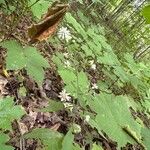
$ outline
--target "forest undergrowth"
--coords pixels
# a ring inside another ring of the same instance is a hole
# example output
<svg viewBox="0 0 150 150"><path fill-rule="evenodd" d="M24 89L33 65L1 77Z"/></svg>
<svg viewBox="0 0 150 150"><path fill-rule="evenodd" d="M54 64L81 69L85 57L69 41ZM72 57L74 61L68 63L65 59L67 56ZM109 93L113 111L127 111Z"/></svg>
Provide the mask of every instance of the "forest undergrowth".
<svg viewBox="0 0 150 150"><path fill-rule="evenodd" d="M141 34L141 38L145 37L146 49L139 49L139 47L135 58L136 46L139 30L133 30L134 35L127 36L127 31L125 26L123 31L116 31L115 27L114 16L106 17L100 16L100 8L109 10L113 9L119 14L121 13L114 8L121 0L112 1L105 6L103 1L86 0L88 1L78 0L69 2L65 1L57 2L53 0L14 0L10 1L6 0L0 0L0 150L104 150L150 150L150 84L149 53L145 54L149 48L149 40L148 36L150 32L149 28L150 20L150 6L148 2L140 8L140 16L136 15L137 18L142 16L144 21L142 27L146 29L145 36ZM117 41L126 35L120 47L120 41L117 47ZM112 27L110 32L107 25ZM128 23L128 29L132 28ZM136 41L132 46L132 41ZM139 59L142 55L143 59ZM122 6L126 5L123 2Z"/></svg>

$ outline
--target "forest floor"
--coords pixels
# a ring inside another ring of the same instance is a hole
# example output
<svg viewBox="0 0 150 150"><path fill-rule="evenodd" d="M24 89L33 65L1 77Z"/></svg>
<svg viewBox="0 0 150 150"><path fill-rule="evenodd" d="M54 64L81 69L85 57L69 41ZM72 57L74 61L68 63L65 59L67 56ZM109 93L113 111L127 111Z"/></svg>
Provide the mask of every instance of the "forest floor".
<svg viewBox="0 0 150 150"><path fill-rule="evenodd" d="M75 141L86 148L86 150L89 150L89 146L86 142L86 137L85 133L89 132L89 133L94 131L78 116L70 116L67 111L60 111L56 113L43 112L39 112L38 110L47 106L48 106L49 99L55 100L56 98L59 102L59 94L62 90L64 84L59 75L57 74L55 66L51 62L51 58L53 53L57 51L64 51L63 45L59 45L55 48L52 43L46 42L41 42L33 45L38 48L44 57L46 57L51 65L50 69L45 70L45 78L42 87L39 87L27 74L25 70L19 72L24 79L19 82L17 78L18 74L13 71L8 71L8 76L4 73L3 68L5 65L6 50L0 47L0 57L1 69L0 82L1 96L5 97L7 95L15 97L15 103L23 106L27 114L23 116L23 118L19 121L14 121L12 125L14 130L9 133L11 138L9 143L16 148L16 150L26 149L27 150L34 150L40 148L40 143L36 140L26 140L20 137L21 135L32 130L33 129L38 127L43 128L49 128L60 132L66 134L68 128L68 124L70 124L74 119L76 123L81 125L81 132L75 135ZM2 20L0 24L3 27L1 32L5 33L2 40L5 39L14 39L20 41L21 45L26 45L28 40L27 33L27 29L33 22L30 17L24 17L15 28L12 28L12 17L9 18L0 13L0 20ZM116 143L97 134L93 140L100 142L105 150L116 150ZM128 144L123 150L141 150L141 147L138 145L133 145ZM146 124L150 127L150 125L143 115L142 117ZM24 92L24 96L20 96L20 92ZM96 79L96 75L93 75L93 81L95 77Z"/></svg>

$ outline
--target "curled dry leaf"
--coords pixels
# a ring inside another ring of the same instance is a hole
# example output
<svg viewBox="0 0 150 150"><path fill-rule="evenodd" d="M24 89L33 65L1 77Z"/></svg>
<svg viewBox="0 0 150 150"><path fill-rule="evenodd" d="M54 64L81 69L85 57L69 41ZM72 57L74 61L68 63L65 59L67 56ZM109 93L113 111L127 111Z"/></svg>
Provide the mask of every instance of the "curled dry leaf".
<svg viewBox="0 0 150 150"><path fill-rule="evenodd" d="M51 6L48 10L48 11L43 17L39 23L31 25L28 29L28 34L30 39L30 43L34 43L38 41L46 40L49 36L52 36L55 32L58 26L58 25L62 19L65 14L67 10L69 5L67 4L58 4Z"/></svg>

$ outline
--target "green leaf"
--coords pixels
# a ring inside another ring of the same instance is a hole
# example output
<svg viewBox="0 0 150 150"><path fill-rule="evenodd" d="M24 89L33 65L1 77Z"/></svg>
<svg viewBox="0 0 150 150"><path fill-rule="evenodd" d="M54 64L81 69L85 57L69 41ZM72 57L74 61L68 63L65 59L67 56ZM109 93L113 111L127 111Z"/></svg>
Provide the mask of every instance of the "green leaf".
<svg viewBox="0 0 150 150"><path fill-rule="evenodd" d="M65 136L62 143L62 150L72 150L73 148L74 135L72 133L72 129L70 129Z"/></svg>
<svg viewBox="0 0 150 150"><path fill-rule="evenodd" d="M38 0L30 0L30 4L29 2L30 5L34 4L31 8L33 15L37 17L38 19L42 18L40 17L47 12L49 7L50 7L50 2L49 2L45 0L41 0L37 2L36 1Z"/></svg>
<svg viewBox="0 0 150 150"><path fill-rule="evenodd" d="M79 36L80 34L85 40L87 38L87 34L84 29L84 28L81 24L77 22L75 18L73 17L71 13L67 13L65 16L66 19L68 24L70 24L79 34L80 32ZM81 35L81 33L82 33L82 34Z"/></svg>
<svg viewBox="0 0 150 150"><path fill-rule="evenodd" d="M2 3L6 3L5 2L4 0L0 0L0 4Z"/></svg>
<svg viewBox="0 0 150 150"><path fill-rule="evenodd" d="M150 129L146 128L142 128L142 132L143 142L145 146L146 150L150 150Z"/></svg>
<svg viewBox="0 0 150 150"><path fill-rule="evenodd" d="M20 69L25 68L30 76L33 77L38 84L42 84L42 82L44 78L44 72L43 68L45 68L49 67L49 65L46 59L38 52L36 48L32 47L27 47L23 48L18 42L14 40L9 40L11 41L5 41L0 45L7 49L6 66L7 69L10 70L16 70Z"/></svg>
<svg viewBox="0 0 150 150"><path fill-rule="evenodd" d="M50 130L52 129L41 128L37 128L33 130L32 131L31 133L27 133L27 134L23 136L27 139L31 139L32 138L37 139L41 141L44 147L44 150L61 150L62 145L63 135L56 131Z"/></svg>
<svg viewBox="0 0 150 150"><path fill-rule="evenodd" d="M0 149L3 150L13 150L15 149L11 146L5 144L9 141L9 136L1 132L0 133Z"/></svg>
<svg viewBox="0 0 150 150"><path fill-rule="evenodd" d="M23 69L21 68L25 67L26 62L25 61L25 57L23 51L24 51L20 44L17 42L13 40L9 40L11 41L6 41L0 44L3 47L7 49L6 65L6 67L8 70L12 70Z"/></svg>
<svg viewBox="0 0 150 150"><path fill-rule="evenodd" d="M3 129L10 130L12 129L11 125L12 121L14 121L16 119L20 119L25 113L25 111L20 107L22 106L16 105L18 106L14 106L13 98L9 97L8 98L0 99L0 128Z"/></svg>
<svg viewBox="0 0 150 150"><path fill-rule="evenodd" d="M145 7L144 7L142 11L142 13L145 18L147 23L150 24L150 5L149 5Z"/></svg>
<svg viewBox="0 0 150 150"><path fill-rule="evenodd" d="M65 88L67 91L67 92L71 93L72 96L76 97L79 95L77 94L88 93L89 87L89 83L88 79L86 75L83 71L76 73L77 72L73 69L72 68L68 69L58 70L59 73L61 77L66 85Z"/></svg>
<svg viewBox="0 0 150 150"><path fill-rule="evenodd" d="M103 150L103 148L99 145L93 144L93 146L92 150Z"/></svg>
<svg viewBox="0 0 150 150"><path fill-rule="evenodd" d="M135 141L133 137L126 133L123 129L124 127L129 126L131 130L135 132L137 137L139 141L141 140L140 131L141 128L139 124L136 123L131 114L129 110L128 105L126 101L126 97L120 96L115 97L114 95L104 94L103 93L99 95L88 101L89 105L93 111L95 111L97 114L95 118L95 123L96 121L98 130L102 130L111 138L115 141L117 141L118 145L119 148L126 145L129 141L129 143L134 143Z"/></svg>
<svg viewBox="0 0 150 150"><path fill-rule="evenodd" d="M56 112L63 109L64 107L63 103L61 102L57 102L53 100L50 100L49 102L49 106L45 108L39 110L39 111L46 112Z"/></svg>

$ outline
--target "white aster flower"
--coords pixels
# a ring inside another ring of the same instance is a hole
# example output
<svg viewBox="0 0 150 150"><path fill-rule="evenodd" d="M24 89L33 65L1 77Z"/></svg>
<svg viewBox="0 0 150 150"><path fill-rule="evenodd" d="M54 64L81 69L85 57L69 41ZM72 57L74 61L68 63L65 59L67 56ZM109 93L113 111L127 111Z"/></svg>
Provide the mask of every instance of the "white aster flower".
<svg viewBox="0 0 150 150"><path fill-rule="evenodd" d="M94 70L96 70L96 63L95 65L94 60L92 60L89 62L91 66L90 68Z"/></svg>
<svg viewBox="0 0 150 150"><path fill-rule="evenodd" d="M70 67L70 65L71 65L69 61L68 60L64 62L64 63L66 67Z"/></svg>
<svg viewBox="0 0 150 150"><path fill-rule="evenodd" d="M88 115L85 116L85 121L88 122L89 122L90 118L90 116Z"/></svg>
<svg viewBox="0 0 150 150"><path fill-rule="evenodd" d="M96 83L92 83L92 89L98 89L98 87Z"/></svg>
<svg viewBox="0 0 150 150"><path fill-rule="evenodd" d="M65 108L68 108L72 113L73 108L73 104L66 102L63 103Z"/></svg>
<svg viewBox="0 0 150 150"><path fill-rule="evenodd" d="M72 38L71 35L71 34L67 27L61 27L57 34L58 34L58 37L63 40L66 40L67 42Z"/></svg>
<svg viewBox="0 0 150 150"><path fill-rule="evenodd" d="M91 69L96 70L96 64L92 64L91 67Z"/></svg>
<svg viewBox="0 0 150 150"><path fill-rule="evenodd" d="M68 58L69 56L69 54L65 52L64 54L63 52L64 57Z"/></svg>
<svg viewBox="0 0 150 150"><path fill-rule="evenodd" d="M71 94L67 93L66 92L65 88L62 92L60 92L58 97L62 100L60 101L68 102L66 101L71 101L71 97L69 95Z"/></svg>

